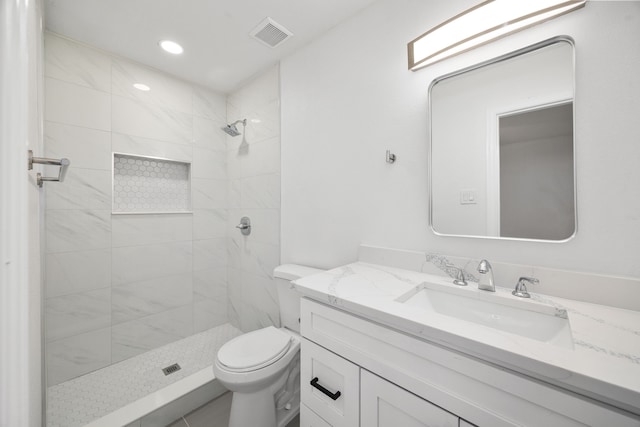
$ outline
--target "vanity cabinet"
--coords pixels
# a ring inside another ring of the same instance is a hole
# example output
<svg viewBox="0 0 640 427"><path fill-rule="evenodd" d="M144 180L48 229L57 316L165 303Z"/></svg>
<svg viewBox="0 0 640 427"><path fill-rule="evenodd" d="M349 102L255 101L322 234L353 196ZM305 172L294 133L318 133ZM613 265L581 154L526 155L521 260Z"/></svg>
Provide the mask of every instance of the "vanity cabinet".
<svg viewBox="0 0 640 427"><path fill-rule="evenodd" d="M615 425L640 427L640 420L605 404L517 373L505 367L496 366L465 354L318 302L303 298L301 305L301 426L306 427L399 427L427 426L472 427L553 426L558 427Z"/></svg>
<svg viewBox="0 0 640 427"><path fill-rule="evenodd" d="M393 427L429 427L433 426L444 427L458 427L460 418L407 391L363 369L361 373L361 397L360 406L362 426Z"/></svg>
<svg viewBox="0 0 640 427"><path fill-rule="evenodd" d="M373 374L324 348L304 338L301 344L301 378L305 378L301 392L301 427L345 427L366 426L389 427L427 427L431 426L446 427L458 427L459 418L421 398Z"/></svg>
<svg viewBox="0 0 640 427"><path fill-rule="evenodd" d="M307 406L303 403L301 403L300 408L300 427L333 427L321 418L313 411Z"/></svg>
<svg viewBox="0 0 640 427"><path fill-rule="evenodd" d="M306 406L320 416L332 427L359 426L360 367L337 355L303 338L301 344L301 357L301 378L305 379L301 387L301 400Z"/></svg>

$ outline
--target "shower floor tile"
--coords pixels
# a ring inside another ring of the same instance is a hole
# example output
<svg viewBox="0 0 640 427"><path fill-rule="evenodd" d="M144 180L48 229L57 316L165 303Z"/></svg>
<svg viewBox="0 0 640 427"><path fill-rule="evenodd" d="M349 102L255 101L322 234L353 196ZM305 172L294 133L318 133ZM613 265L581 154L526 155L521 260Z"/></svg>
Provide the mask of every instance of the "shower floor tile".
<svg viewBox="0 0 640 427"><path fill-rule="evenodd" d="M112 365L102 369L48 388L47 393L47 427L77 427L82 426L109 413L205 368L213 363L214 356L222 345L243 332L229 324L219 326ZM161 369L178 362L181 369L166 377Z"/></svg>

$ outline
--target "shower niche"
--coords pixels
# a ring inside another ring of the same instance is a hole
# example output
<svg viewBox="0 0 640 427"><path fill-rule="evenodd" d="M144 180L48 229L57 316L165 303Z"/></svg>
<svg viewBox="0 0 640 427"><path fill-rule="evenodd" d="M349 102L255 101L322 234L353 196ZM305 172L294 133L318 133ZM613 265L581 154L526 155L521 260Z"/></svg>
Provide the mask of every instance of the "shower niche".
<svg viewBox="0 0 640 427"><path fill-rule="evenodd" d="M170 213L191 213L191 164L187 162L168 159L118 153L113 153L113 177L112 184L113 188L112 213L117 214L147 214Z"/></svg>

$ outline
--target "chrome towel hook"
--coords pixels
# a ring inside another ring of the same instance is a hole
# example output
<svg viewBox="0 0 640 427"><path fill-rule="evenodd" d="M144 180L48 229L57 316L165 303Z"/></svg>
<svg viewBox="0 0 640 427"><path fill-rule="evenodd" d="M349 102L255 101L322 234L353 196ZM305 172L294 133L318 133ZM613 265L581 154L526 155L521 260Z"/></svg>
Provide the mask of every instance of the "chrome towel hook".
<svg viewBox="0 0 640 427"><path fill-rule="evenodd" d="M386 162L392 164L396 161L396 155L390 152L390 150L386 150Z"/></svg>
<svg viewBox="0 0 640 427"><path fill-rule="evenodd" d="M63 182L65 178L67 170L71 162L66 158L56 159L36 157L33 156L33 151L28 149L28 170L33 170L33 163L40 164L49 165L60 166L59 175L56 177L44 177L39 173L37 173L37 183L39 187L42 187L44 181L57 182Z"/></svg>

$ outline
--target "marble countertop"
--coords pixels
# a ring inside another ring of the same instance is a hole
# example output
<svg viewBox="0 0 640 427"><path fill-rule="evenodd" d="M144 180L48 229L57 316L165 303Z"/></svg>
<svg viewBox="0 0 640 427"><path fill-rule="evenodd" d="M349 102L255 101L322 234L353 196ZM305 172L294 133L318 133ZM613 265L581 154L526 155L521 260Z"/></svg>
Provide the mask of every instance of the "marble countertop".
<svg viewBox="0 0 640 427"><path fill-rule="evenodd" d="M512 289L496 287L496 294L478 290L473 281L466 288L452 285L450 278L362 262L357 262L293 281L294 286L303 295L435 343L596 399L640 415L640 312L532 293L530 301L511 295ZM473 298L523 306L531 305L535 311L545 311L568 315L573 339L573 348L560 346L517 335L398 302L398 298L425 282L448 287L454 292Z"/></svg>

